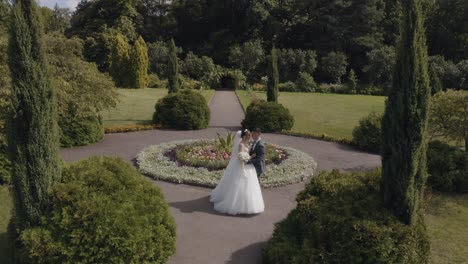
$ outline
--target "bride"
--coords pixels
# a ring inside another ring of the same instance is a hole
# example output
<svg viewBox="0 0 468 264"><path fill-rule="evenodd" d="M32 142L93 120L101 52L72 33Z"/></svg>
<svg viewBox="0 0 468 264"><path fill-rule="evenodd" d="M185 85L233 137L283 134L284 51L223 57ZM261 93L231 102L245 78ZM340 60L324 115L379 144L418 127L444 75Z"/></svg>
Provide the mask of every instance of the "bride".
<svg viewBox="0 0 468 264"><path fill-rule="evenodd" d="M211 194L210 201L214 203L214 209L219 212L232 215L241 214L257 214L264 211L264 203L257 174L255 168L252 164L247 164L245 160L241 160L241 156L248 157L249 150L248 143L250 136L250 132L246 130L236 132L233 149L229 163L219 183Z"/></svg>

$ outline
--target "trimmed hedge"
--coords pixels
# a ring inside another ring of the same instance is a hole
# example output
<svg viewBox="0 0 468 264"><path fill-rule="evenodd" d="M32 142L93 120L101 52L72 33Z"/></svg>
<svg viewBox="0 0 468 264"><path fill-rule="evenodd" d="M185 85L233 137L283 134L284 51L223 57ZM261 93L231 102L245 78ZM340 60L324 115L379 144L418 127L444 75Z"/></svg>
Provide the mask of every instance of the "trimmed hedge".
<svg viewBox="0 0 468 264"><path fill-rule="evenodd" d="M429 243L422 216L414 226L409 226L402 223L383 207L380 191L380 171L376 170L371 172L346 174L335 171L323 173L313 179L297 197L297 208L292 211L285 220L277 224L272 238L263 252L263 259L265 264L276 263L300 264L305 263L427 263L430 254L429 249Z"/></svg>
<svg viewBox="0 0 468 264"><path fill-rule="evenodd" d="M264 132L280 132L284 130L289 130L293 127L294 123L294 119L287 108L282 105L278 103L272 102L267 102L263 100L255 100L247 107L246 112L245 118L242 122L242 126L249 129L260 128Z"/></svg>
<svg viewBox="0 0 468 264"><path fill-rule="evenodd" d="M428 157L427 162L429 177L428 182L432 187L434 191L449 192L468 193L468 153L440 141L433 141L429 143L427 155Z"/></svg>
<svg viewBox="0 0 468 264"><path fill-rule="evenodd" d="M364 118L359 121L359 125L353 129L353 141L356 146L363 150L369 151L375 153L379 153L382 144L381 133L382 114L372 113L370 115Z"/></svg>
<svg viewBox="0 0 468 264"><path fill-rule="evenodd" d="M200 93L189 90L183 90L181 92L170 94L158 101L155 107L155 112L153 116L153 123L161 125L165 127L183 130L197 130L207 128L210 120L210 110L208 107L206 100Z"/></svg>
<svg viewBox="0 0 468 264"><path fill-rule="evenodd" d="M81 146L86 145L97 142L103 139L104 135L104 129L103 122L101 116L90 115L88 116L81 116L75 111L71 110L65 115L60 116L58 122L60 129L60 140L62 147Z"/></svg>
<svg viewBox="0 0 468 264"><path fill-rule="evenodd" d="M175 223L169 212L169 208L159 188L144 179L138 171L121 159L102 157L95 157L73 164L64 170L62 182L55 185L52 189L50 195L52 206L48 214L43 217L41 226L27 229L20 235L24 263L156 263L160 264L166 263L168 259L175 251Z"/></svg>

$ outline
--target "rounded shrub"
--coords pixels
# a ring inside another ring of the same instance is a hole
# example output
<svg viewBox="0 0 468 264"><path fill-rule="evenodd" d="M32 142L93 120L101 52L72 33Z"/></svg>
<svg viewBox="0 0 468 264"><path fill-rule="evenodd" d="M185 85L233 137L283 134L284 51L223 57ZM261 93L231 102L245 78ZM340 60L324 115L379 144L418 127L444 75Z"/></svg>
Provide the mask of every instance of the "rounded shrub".
<svg viewBox="0 0 468 264"><path fill-rule="evenodd" d="M267 245L263 253L264 263L286 263L290 264L309 263L427 263L430 254L428 238L422 216L413 226L403 224L388 210L384 208L379 188L380 184L380 170L364 173L345 174L336 170L331 172L323 173L316 177L311 178L311 181L297 197L297 208L292 211L285 220L277 224L272 238Z"/></svg>
<svg viewBox="0 0 468 264"><path fill-rule="evenodd" d="M376 153L380 153L381 143L381 132L382 114L372 113L370 115L360 120L358 126L354 128L353 133L352 131L353 137L353 143L358 147L363 150L370 151Z"/></svg>
<svg viewBox="0 0 468 264"><path fill-rule="evenodd" d="M166 263L168 259L175 251L175 223L169 213L169 209L159 188L144 179L139 172L123 160L104 157L95 157L73 164L64 170L62 182L55 185L50 191L51 206L50 211L43 217L40 226L27 229L21 233L20 238L26 258L23 262L28 263Z"/></svg>
<svg viewBox="0 0 468 264"><path fill-rule="evenodd" d="M434 191L468 193L468 153L440 141L433 141L428 144L427 159L427 164L429 177L428 182Z"/></svg>
<svg viewBox="0 0 468 264"><path fill-rule="evenodd" d="M170 94L158 101L155 107L155 112L153 116L153 122L171 128L183 130L194 130L203 129L208 126L210 118L210 112L205 98L200 93L189 90L183 90L181 92Z"/></svg>
<svg viewBox="0 0 468 264"><path fill-rule="evenodd" d="M313 77L308 73L304 72L300 72L297 79L295 83L296 89L297 91L306 92L315 92L318 88L318 86Z"/></svg>
<svg viewBox="0 0 468 264"><path fill-rule="evenodd" d="M284 130L289 130L293 127L294 123L294 119L287 108L282 105L278 103L272 102L267 102L263 100L256 100L251 103L247 108L245 118L242 122L242 126L249 129L260 128L264 132L280 132Z"/></svg>
<svg viewBox="0 0 468 264"><path fill-rule="evenodd" d="M101 116L95 115L81 116L74 111L68 111L65 115L61 115L59 119L60 135L60 140L63 147L79 146L86 145L97 142L103 139L104 135L104 128Z"/></svg>

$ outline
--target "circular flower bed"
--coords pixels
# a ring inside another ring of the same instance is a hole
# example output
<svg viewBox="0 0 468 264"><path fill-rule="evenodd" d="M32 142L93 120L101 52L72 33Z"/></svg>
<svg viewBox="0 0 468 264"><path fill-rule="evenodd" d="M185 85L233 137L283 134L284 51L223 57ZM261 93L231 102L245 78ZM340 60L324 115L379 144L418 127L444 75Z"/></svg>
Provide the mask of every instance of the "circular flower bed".
<svg viewBox="0 0 468 264"><path fill-rule="evenodd" d="M156 179L178 183L182 183L210 187L215 187L223 175L223 171L229 162L230 156L230 152L217 149L215 140L188 140L184 141L175 141L157 145L150 146L141 151L136 158L139 169L144 174ZM267 164L265 173L260 177L260 182L263 187L275 187L300 182L314 175L317 165L313 158L306 154L298 150L291 148L266 144L266 160Z"/></svg>

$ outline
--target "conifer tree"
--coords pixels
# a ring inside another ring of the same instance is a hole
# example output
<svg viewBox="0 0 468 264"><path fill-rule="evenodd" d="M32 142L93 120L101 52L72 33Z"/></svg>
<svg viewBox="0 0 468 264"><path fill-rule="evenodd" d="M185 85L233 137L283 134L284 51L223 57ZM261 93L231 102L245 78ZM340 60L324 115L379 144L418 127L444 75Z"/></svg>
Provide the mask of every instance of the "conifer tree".
<svg viewBox="0 0 468 264"><path fill-rule="evenodd" d="M428 107L430 92L430 86L428 72L427 52L423 14L420 0L402 0L402 6L403 12L400 43L398 48L397 59L393 81L393 87L389 93L382 125L383 137L382 164L382 179L381 183L384 203L403 223L412 224L416 222L422 199L424 185L427 177L426 166L426 138Z"/></svg>
<svg viewBox="0 0 468 264"><path fill-rule="evenodd" d="M179 74L179 70L177 54L174 39L171 39L170 43L169 44L169 52L168 73L168 77L169 85L168 90L169 88L169 93L175 93L179 91L180 85Z"/></svg>
<svg viewBox="0 0 468 264"><path fill-rule="evenodd" d="M267 101L270 102L278 102L279 71L278 70L278 54L277 50L274 46L271 51L271 52L268 71L268 76L267 97Z"/></svg>
<svg viewBox="0 0 468 264"><path fill-rule="evenodd" d="M132 71L133 75L132 82L132 87L137 88L145 88L148 82L148 49L144 39L140 36L135 43L131 57L132 61Z"/></svg>
<svg viewBox="0 0 468 264"><path fill-rule="evenodd" d="M132 87L132 70L128 68L131 64L130 57L130 46L126 38L121 33L117 33L113 40L113 44L111 50L110 63L109 72L115 82L116 86L121 87Z"/></svg>
<svg viewBox="0 0 468 264"><path fill-rule="evenodd" d="M43 30L41 26L37 5L34 0L17 0L14 5L10 31L9 52L9 62L12 82L11 99L12 109L8 121L9 125L8 138L9 151L12 168L12 180L16 219L16 226L21 231L28 227L39 224L40 218L48 207L48 191L54 182L60 179L61 175L59 152L59 135L57 123L57 116L55 95L49 77L43 43Z"/></svg>

